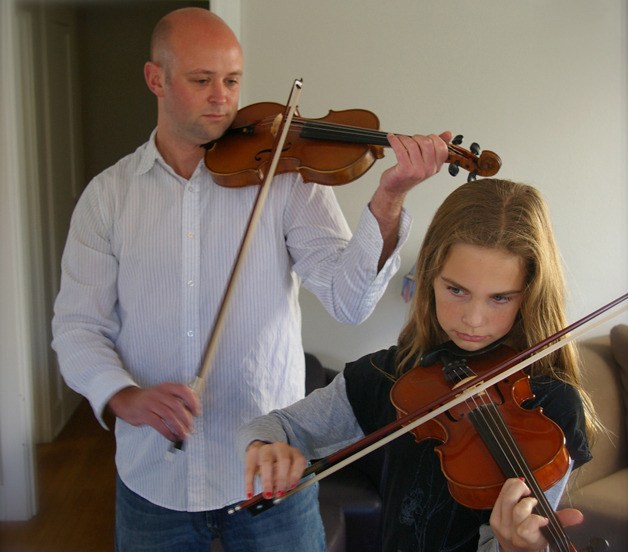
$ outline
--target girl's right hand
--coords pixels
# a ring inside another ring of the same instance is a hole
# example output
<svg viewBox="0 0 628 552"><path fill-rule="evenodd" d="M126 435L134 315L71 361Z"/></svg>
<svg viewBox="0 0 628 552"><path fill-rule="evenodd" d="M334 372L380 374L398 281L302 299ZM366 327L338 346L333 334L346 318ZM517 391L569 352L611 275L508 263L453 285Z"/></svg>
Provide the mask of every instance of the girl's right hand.
<svg viewBox="0 0 628 552"><path fill-rule="evenodd" d="M253 441L246 450L245 465L245 489L247 498L251 498L254 493L254 483L256 475L260 477L263 496L268 499L275 497L280 498L284 496L287 490L293 489L299 482L307 464L305 457L299 450L285 443L279 442L270 443L259 441Z"/></svg>

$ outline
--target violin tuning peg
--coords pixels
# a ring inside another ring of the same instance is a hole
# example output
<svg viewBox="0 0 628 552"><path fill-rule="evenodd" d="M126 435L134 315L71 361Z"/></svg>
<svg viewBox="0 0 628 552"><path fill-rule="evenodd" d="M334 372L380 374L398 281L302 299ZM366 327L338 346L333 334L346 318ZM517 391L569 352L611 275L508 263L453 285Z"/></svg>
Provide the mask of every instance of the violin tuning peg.
<svg viewBox="0 0 628 552"><path fill-rule="evenodd" d="M453 163L449 165L448 170L448 171L450 175L456 177L459 172L459 167L458 163Z"/></svg>
<svg viewBox="0 0 628 552"><path fill-rule="evenodd" d="M451 143L454 145L458 145L462 144L463 139L463 135L457 135L452 139Z"/></svg>
<svg viewBox="0 0 628 552"><path fill-rule="evenodd" d="M469 150L475 155L479 155L481 149L478 143L473 142L470 146Z"/></svg>
<svg viewBox="0 0 628 552"><path fill-rule="evenodd" d="M471 172L470 172L467 179L467 183L469 183L476 180L477 176L477 172L475 171Z"/></svg>

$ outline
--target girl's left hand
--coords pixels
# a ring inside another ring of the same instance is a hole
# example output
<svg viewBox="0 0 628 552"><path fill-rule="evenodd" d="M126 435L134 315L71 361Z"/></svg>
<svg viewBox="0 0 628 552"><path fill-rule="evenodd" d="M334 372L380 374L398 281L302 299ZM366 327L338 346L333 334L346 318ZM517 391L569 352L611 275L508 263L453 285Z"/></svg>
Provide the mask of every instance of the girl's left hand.
<svg viewBox="0 0 628 552"><path fill-rule="evenodd" d="M535 552L543 549L547 546L547 542L540 529L548 524L548 519L532 512L538 501L530 495L530 490L522 480L514 478L507 480L504 484L492 511L490 519L490 525L501 547L504 552ZM565 527L583 522L583 514L576 509L565 509L556 513L559 521Z"/></svg>

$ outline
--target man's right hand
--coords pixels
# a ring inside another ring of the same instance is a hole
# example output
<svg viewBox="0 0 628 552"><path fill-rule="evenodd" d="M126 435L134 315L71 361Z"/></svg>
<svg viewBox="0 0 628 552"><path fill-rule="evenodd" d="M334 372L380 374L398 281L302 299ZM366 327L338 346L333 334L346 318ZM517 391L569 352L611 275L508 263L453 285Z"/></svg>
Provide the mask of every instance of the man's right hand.
<svg viewBox="0 0 628 552"><path fill-rule="evenodd" d="M149 425L170 441L177 441L184 440L193 431L193 417L200 415L200 402L195 392L188 385L173 383L163 383L150 388L128 387L121 390L110 399L108 406L115 416L134 426Z"/></svg>

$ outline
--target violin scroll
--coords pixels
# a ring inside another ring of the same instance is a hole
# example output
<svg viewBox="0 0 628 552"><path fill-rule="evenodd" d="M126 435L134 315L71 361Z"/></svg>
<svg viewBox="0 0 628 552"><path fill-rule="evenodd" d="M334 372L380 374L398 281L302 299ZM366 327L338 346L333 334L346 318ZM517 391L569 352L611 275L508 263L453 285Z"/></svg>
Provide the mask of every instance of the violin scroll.
<svg viewBox="0 0 628 552"><path fill-rule="evenodd" d="M449 151L448 162L450 163L449 168L449 174L453 176L457 176L460 166L469 172L467 180L469 182L475 180L477 176L489 177L494 175L501 169L501 159L496 153L486 150L480 153L480 146L474 142L471 145L468 151L460 147L463 139L463 135L457 135L448 146Z"/></svg>

